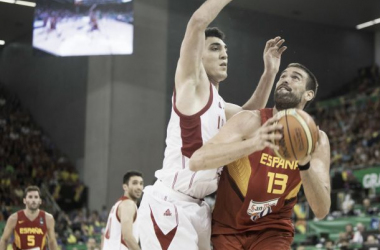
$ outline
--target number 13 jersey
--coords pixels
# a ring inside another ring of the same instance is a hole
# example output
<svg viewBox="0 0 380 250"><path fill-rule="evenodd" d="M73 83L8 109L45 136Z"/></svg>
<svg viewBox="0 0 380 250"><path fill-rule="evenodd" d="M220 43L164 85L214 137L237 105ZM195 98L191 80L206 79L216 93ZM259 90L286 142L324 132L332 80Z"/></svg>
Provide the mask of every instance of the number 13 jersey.
<svg viewBox="0 0 380 250"><path fill-rule="evenodd" d="M294 233L293 226L291 220L292 210L296 202L297 194L301 186L301 180L297 161L287 161L277 157L271 148L265 148L264 150L255 152L247 157L238 160L225 167L220 180L215 207L213 214L213 229L212 234L229 234L270 229L278 229L287 231ZM260 111L262 124L273 116L273 109L264 109Z"/></svg>

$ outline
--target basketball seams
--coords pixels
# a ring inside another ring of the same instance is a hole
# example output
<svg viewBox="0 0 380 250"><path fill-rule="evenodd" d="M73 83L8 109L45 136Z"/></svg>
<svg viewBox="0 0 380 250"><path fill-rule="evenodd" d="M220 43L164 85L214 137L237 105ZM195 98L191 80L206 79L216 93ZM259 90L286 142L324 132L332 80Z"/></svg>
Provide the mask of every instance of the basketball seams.
<svg viewBox="0 0 380 250"><path fill-rule="evenodd" d="M302 126L307 138L308 147L307 154L308 156L311 153L312 149L312 144L313 140L310 129L306 123L303 117L296 112L295 113L293 116L297 119L301 126Z"/></svg>
<svg viewBox="0 0 380 250"><path fill-rule="evenodd" d="M287 131L287 133L291 147L293 155L296 160L298 160L297 157L297 156L294 150L292 139L290 131L289 127L290 129L290 127L288 123L288 116L291 110L286 110L285 119Z"/></svg>

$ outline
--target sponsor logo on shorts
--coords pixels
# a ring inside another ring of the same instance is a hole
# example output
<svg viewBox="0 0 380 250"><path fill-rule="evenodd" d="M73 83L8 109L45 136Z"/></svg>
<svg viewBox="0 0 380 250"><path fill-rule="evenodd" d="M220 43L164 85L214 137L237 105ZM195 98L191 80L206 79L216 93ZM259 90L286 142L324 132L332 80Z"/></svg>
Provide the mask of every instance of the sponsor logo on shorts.
<svg viewBox="0 0 380 250"><path fill-rule="evenodd" d="M272 207L277 205L279 198L278 198L262 202L258 202L251 200L247 210L247 213L250 217L252 221L256 221L256 220L265 216L271 213L272 211Z"/></svg>

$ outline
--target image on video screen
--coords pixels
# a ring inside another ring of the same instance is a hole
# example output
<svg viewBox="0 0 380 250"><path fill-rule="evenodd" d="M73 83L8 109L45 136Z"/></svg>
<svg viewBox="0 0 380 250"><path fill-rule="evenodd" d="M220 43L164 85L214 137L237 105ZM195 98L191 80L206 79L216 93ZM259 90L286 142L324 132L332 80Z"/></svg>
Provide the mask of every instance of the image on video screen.
<svg viewBox="0 0 380 250"><path fill-rule="evenodd" d="M35 10L33 28L33 47L48 53L58 56L80 56L103 55L132 54L133 50L133 0L38 0Z"/></svg>

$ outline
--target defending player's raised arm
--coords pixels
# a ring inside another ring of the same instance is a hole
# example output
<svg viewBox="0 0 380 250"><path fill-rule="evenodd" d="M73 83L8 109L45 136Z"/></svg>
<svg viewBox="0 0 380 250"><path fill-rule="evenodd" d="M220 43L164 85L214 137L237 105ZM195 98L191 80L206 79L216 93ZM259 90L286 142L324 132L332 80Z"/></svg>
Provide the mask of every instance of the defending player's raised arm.
<svg viewBox="0 0 380 250"><path fill-rule="evenodd" d="M8 242L12 234L17 222L17 213L13 213L8 219L2 235L1 237L0 244L0 250L6 250Z"/></svg>
<svg viewBox="0 0 380 250"><path fill-rule="evenodd" d="M326 134L322 130L319 133L319 141L316 148L314 152L311 156L310 164L310 168L304 171L300 171L303 186L307 200L312 210L317 218L322 219L329 213L331 202L330 191L331 193L330 178L329 172L330 170L330 147L329 140ZM304 165L301 161L299 165Z"/></svg>
<svg viewBox="0 0 380 250"><path fill-rule="evenodd" d="M126 200L122 202L121 202L118 208L118 215L120 219L121 225L121 231L123 239L126 243L128 247L128 249L135 250L140 250L140 248L133 234L133 221L135 216L137 212L135 203L131 200Z"/></svg>
<svg viewBox="0 0 380 250"><path fill-rule="evenodd" d="M271 142L272 138L278 140L282 137L279 133L277 134L271 133L277 130L282 129L282 125L277 124L273 124L277 119L277 117L273 117L261 126L261 119L259 111L242 111L230 119L222 128L215 137L211 139L206 143L191 156L189 166L190 170L195 171L211 169L217 168L223 166L257 151L264 149L265 147L269 147L273 149L278 149L278 147Z"/></svg>
<svg viewBox="0 0 380 250"><path fill-rule="evenodd" d="M218 14L231 0L208 0L199 7L195 12L188 23L185 35L181 45L180 56L177 66L175 79L176 87L177 88L184 84L192 84L196 85L200 83L199 79L203 76L206 77L202 64L202 56L205 44L205 31L209 24L215 19Z"/></svg>
<svg viewBox="0 0 380 250"><path fill-rule="evenodd" d="M261 77L257 87L252 95L248 101L241 107L230 103L226 104L226 116L228 120L231 117L242 110L255 110L260 109L265 107L269 98L277 73L278 73L281 61L281 57L283 53L287 48L286 46L282 46L285 40L280 37L276 37L267 41L263 54L264 66L264 71Z"/></svg>
<svg viewBox="0 0 380 250"><path fill-rule="evenodd" d="M52 250L57 250L59 249L57 243L55 232L55 222L54 218L51 214L47 213L46 214L47 229L48 241L49 249Z"/></svg>

